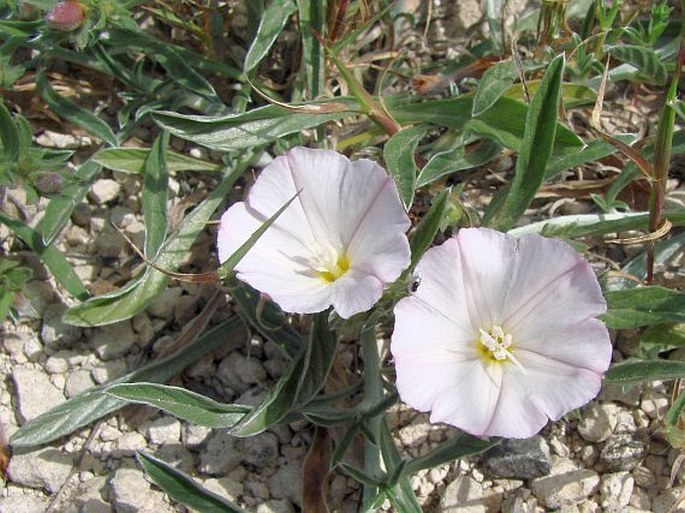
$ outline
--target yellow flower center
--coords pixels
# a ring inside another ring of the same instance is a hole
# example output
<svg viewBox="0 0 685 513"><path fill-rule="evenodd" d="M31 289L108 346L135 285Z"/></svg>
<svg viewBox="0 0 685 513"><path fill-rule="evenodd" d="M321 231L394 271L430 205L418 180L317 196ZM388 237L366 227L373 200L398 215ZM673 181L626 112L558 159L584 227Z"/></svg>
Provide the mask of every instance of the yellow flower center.
<svg viewBox="0 0 685 513"><path fill-rule="evenodd" d="M344 255L339 256L333 265L326 265L324 269L318 271L320 279L328 283L334 282L348 271L350 267L350 263L348 257Z"/></svg>
<svg viewBox="0 0 685 513"><path fill-rule="evenodd" d="M478 340L478 351L479 355L483 361L489 364L502 364L506 362L510 362L523 370L523 368L514 355L515 350L513 344L513 338L511 333L505 333L501 326L495 325L488 330L479 329L480 336Z"/></svg>

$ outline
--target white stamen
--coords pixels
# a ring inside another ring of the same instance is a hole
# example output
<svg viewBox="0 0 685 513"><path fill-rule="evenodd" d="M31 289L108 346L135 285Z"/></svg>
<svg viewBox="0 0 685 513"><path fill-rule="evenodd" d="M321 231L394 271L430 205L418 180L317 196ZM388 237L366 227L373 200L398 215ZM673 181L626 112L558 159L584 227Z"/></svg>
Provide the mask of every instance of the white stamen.
<svg viewBox="0 0 685 513"><path fill-rule="evenodd" d="M518 368L525 373L525 369L518 360L508 348L512 346L513 336L509 333L505 333L501 326L496 325L491 328L490 332L483 329L479 329L480 337L480 343L484 345L491 353L493 358L500 362L504 361L508 359Z"/></svg>

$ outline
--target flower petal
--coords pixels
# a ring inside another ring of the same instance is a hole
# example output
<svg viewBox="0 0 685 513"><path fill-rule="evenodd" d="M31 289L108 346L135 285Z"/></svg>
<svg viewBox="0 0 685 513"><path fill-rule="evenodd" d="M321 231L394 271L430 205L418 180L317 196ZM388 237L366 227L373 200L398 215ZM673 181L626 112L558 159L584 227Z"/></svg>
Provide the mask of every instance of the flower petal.
<svg viewBox="0 0 685 513"><path fill-rule="evenodd" d="M384 287L384 283L380 281L376 277L354 269L351 269L334 282L330 284L330 300L337 313L343 318L348 318L358 313L369 310L380 298Z"/></svg>
<svg viewBox="0 0 685 513"><path fill-rule="evenodd" d="M601 289L590 265L567 244L563 242L534 235L528 235L519 239L519 250L512 265L512 278L504 308L506 318L503 322L509 330L514 331L523 336L522 330L533 332L546 327L570 325L582 320L598 316L606 311L606 303L602 296Z"/></svg>
<svg viewBox="0 0 685 513"><path fill-rule="evenodd" d="M570 411L582 406L597 396L601 387L601 374L593 371L571 365L530 352L519 351L519 360L526 370L526 374L517 376L518 382L522 385L525 397L539 410L552 420L557 420Z"/></svg>
<svg viewBox="0 0 685 513"><path fill-rule="evenodd" d="M424 254L417 265L414 273L418 282L417 289L412 296L419 299L446 318L454 322L459 328L470 333L473 338L477 337L477 327L472 321L472 317L466 296L463 275L456 271L455 267L460 260L459 245L457 240L453 238L448 240L439 246L431 248ZM419 321L419 325L424 323Z"/></svg>
<svg viewBox="0 0 685 513"><path fill-rule="evenodd" d="M537 326L530 328L524 326L516 335L515 345L517 355L531 353L568 365L588 370L600 374L606 371L610 365L612 353L612 346L608 331L602 322L596 319L588 319L571 326L560 327L551 325L543 327Z"/></svg>
<svg viewBox="0 0 685 513"><path fill-rule="evenodd" d="M463 274L464 294L474 325L480 328L488 329L493 325L501 325L501 318L502 306L511 278L511 264L517 249L516 239L507 236L494 230L482 228L470 228L460 230L456 236L459 246L459 259L457 263L457 272Z"/></svg>

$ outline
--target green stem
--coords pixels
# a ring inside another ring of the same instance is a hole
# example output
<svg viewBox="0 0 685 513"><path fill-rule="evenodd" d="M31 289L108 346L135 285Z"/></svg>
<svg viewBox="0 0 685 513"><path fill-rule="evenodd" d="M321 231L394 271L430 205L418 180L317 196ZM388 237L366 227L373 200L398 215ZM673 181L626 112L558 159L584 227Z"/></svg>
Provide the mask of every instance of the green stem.
<svg viewBox="0 0 685 513"><path fill-rule="evenodd" d="M365 328L361 335L362 353L364 364L364 403L377 404L383 399L383 390L379 350L374 326ZM367 430L371 439L365 439L365 447L364 470L366 475L376 477L382 475L381 461L380 442L383 414L366 419ZM363 494L363 511L368 511L378 492L377 487L364 485Z"/></svg>

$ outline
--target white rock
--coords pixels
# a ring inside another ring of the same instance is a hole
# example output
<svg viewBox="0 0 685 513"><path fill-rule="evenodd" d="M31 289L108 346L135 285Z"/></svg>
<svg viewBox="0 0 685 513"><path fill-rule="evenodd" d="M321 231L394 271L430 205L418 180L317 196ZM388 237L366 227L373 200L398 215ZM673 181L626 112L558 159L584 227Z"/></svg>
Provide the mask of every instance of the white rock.
<svg viewBox="0 0 685 513"><path fill-rule="evenodd" d="M0 513L42 513L48 509L49 501L47 498L34 495L27 495L16 495L0 498Z"/></svg>
<svg viewBox="0 0 685 513"><path fill-rule="evenodd" d="M126 354L135 344L137 340L137 336L133 330L130 321L124 321L97 329L90 341L90 344L94 349L98 357L103 360L112 360Z"/></svg>
<svg viewBox="0 0 685 513"><path fill-rule="evenodd" d="M34 488L44 489L51 493L57 493L71 474L72 466L72 458L56 449L46 448L31 452L21 453L15 453L11 458L8 469L9 479L15 483Z"/></svg>
<svg viewBox="0 0 685 513"><path fill-rule="evenodd" d="M237 448L244 457L244 461L259 467L263 467L275 462L279 455L279 443L277 437L273 433L265 432L255 436L238 439Z"/></svg>
<svg viewBox="0 0 685 513"><path fill-rule="evenodd" d="M417 447L425 443L432 428L432 426L425 418L422 421L413 423L401 428L398 434L400 440L405 447Z"/></svg>
<svg viewBox="0 0 685 513"><path fill-rule="evenodd" d="M286 500L271 500L263 503L258 506L255 513L294 513L294 509L290 502Z"/></svg>
<svg viewBox="0 0 685 513"><path fill-rule="evenodd" d="M640 409L646 413L649 418L654 419L662 419L668 410L669 404L669 400L665 395L652 392L651 390L647 390L644 395L640 404Z"/></svg>
<svg viewBox="0 0 685 513"><path fill-rule="evenodd" d="M286 464L280 466L276 472L269 478L268 485L270 492L272 498L279 499L288 499L297 505L301 507L302 467L302 462L289 460Z"/></svg>
<svg viewBox="0 0 685 513"><path fill-rule="evenodd" d="M174 510L164 501L164 494L156 489L151 488L150 484L146 481L142 472L136 469L120 468L114 474L109 483L110 497L116 509L116 513L163 513Z"/></svg>
<svg viewBox="0 0 685 513"><path fill-rule="evenodd" d="M179 287L165 288L164 291L157 295L147 308L148 313L153 316L165 319L172 316L174 307L179 298L183 294L183 289Z"/></svg>
<svg viewBox="0 0 685 513"><path fill-rule="evenodd" d="M67 398L70 398L80 394L93 387L95 384L91 376L90 371L83 369L78 369L67 376L65 387L65 394Z"/></svg>
<svg viewBox="0 0 685 513"><path fill-rule="evenodd" d="M180 444L178 442L173 444L167 444L163 445L156 451L155 456L183 472L192 474L196 472L195 465L195 459L192 453Z"/></svg>
<svg viewBox="0 0 685 513"><path fill-rule="evenodd" d="M623 471L609 474L606 474L601 477L600 490L601 506L604 508L618 508L628 506L634 487L634 480L627 471Z"/></svg>
<svg viewBox="0 0 685 513"><path fill-rule="evenodd" d="M228 477L221 478L210 478L203 482L204 487L230 501L236 501L239 496L243 495L243 486L240 482L235 481Z"/></svg>
<svg viewBox="0 0 685 513"><path fill-rule="evenodd" d="M137 432L129 432L124 434L114 441L114 447L112 451L112 456L118 458L130 456L134 456L137 450L143 449L147 446L147 442L144 436Z"/></svg>
<svg viewBox="0 0 685 513"><path fill-rule="evenodd" d="M183 441L184 445L190 448L197 448L205 442L212 432L212 429L207 427L193 424L185 424L183 431Z"/></svg>
<svg viewBox="0 0 685 513"><path fill-rule="evenodd" d="M147 431L150 442L158 445L175 443L179 441L181 428L180 422L175 417L162 417L152 422L148 427Z"/></svg>
<svg viewBox="0 0 685 513"><path fill-rule="evenodd" d="M257 384L265 380L267 376L266 372L260 362L254 358L248 358L238 352L233 352L221 361L218 369L217 376L224 384L241 393L247 390L250 385Z"/></svg>
<svg viewBox="0 0 685 513"><path fill-rule="evenodd" d="M483 17L483 12L481 4L478 0L462 0L454 3L455 15L454 21L456 26L456 30L461 31L468 29L480 22Z"/></svg>
<svg viewBox="0 0 685 513"><path fill-rule="evenodd" d="M110 202L116 199L120 193L121 187L117 181L110 179L98 179L92 186L89 195L93 202L100 206Z"/></svg>
<svg viewBox="0 0 685 513"><path fill-rule="evenodd" d="M23 351L26 356L28 360L34 362L38 360L43 353L43 347L35 336L31 336L26 338L23 345Z"/></svg>
<svg viewBox="0 0 685 513"><path fill-rule="evenodd" d="M585 440L591 442L603 442L611 435L615 428L617 423L617 417L620 410L618 406L612 403L592 403L581 412L582 418L578 425L578 431Z"/></svg>
<svg viewBox="0 0 685 513"><path fill-rule="evenodd" d="M235 448L236 444L236 439L225 430L216 430L200 454L200 471L206 474L223 475L235 468L241 462L242 457Z"/></svg>
<svg viewBox="0 0 685 513"><path fill-rule="evenodd" d="M444 513L488 513L501 510L502 494L492 489L484 490L482 485L470 476L459 476L455 480L448 484L443 493L440 502L440 511Z"/></svg>
<svg viewBox="0 0 685 513"><path fill-rule="evenodd" d="M94 368L91 373L93 378L96 383L101 384L111 381L125 374L127 370L126 362L122 359L117 359L108 361Z"/></svg>
<svg viewBox="0 0 685 513"><path fill-rule="evenodd" d="M530 486L533 493L543 504L550 508L555 509L559 508L563 505L573 504L592 495L597 490L600 480L599 476L596 472L586 469L578 469L572 461L566 458L553 457L550 475L532 480Z"/></svg>
<svg viewBox="0 0 685 513"><path fill-rule="evenodd" d="M62 374L67 372L71 366L83 360L77 354L72 351L66 350L61 350L47 358L44 366L45 370L52 374Z"/></svg>
<svg viewBox="0 0 685 513"><path fill-rule="evenodd" d="M50 381L47 375L41 370L30 367L18 366L12 370L12 377L17 395L19 412L22 422L32 419L65 401L64 395Z"/></svg>

